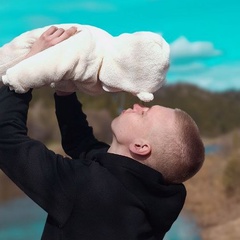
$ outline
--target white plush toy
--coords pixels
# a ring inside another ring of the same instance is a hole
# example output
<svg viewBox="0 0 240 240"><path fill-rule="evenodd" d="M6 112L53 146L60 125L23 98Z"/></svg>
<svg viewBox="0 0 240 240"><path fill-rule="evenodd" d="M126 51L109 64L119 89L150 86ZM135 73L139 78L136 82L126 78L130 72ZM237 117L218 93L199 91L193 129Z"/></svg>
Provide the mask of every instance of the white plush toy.
<svg viewBox="0 0 240 240"><path fill-rule="evenodd" d="M169 64L169 59L170 49L168 43L158 34L151 32L137 32L129 34L125 33L115 37L103 30L99 28L88 25L72 24L59 24L55 26L67 29L73 26L77 27L78 31L75 35L58 44L43 51L31 57L24 59L30 50L32 45L49 26L32 30L19 35L10 42L4 45L0 49L0 78L4 84L19 93L23 93L27 91L31 88L38 88L46 85L50 85L58 90L70 92L78 90L93 95L99 94L105 91L112 92L123 91L131 93L136 96L141 100L147 102L153 100L153 93L159 89L164 83Z"/></svg>

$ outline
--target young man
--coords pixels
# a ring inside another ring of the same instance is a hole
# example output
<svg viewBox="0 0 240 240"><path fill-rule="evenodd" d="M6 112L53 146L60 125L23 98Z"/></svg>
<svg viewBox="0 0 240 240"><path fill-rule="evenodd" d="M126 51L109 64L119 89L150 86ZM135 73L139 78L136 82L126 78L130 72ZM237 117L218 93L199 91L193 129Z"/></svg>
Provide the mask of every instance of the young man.
<svg viewBox="0 0 240 240"><path fill-rule="evenodd" d="M180 110L156 106L149 108L136 104L119 115L112 123L113 140L111 146L97 140L93 135L92 129L88 124L84 113L75 93L65 93L59 92L55 93L56 113L62 137L62 142L64 150L72 159L56 154L48 149L41 142L31 139L27 135L26 123L28 110L31 99L31 91L24 94L17 94L5 86L0 89L0 167L28 196L47 212L48 216L42 237L43 240L161 240L178 216L183 206L187 191L182 183L194 175L200 168L204 160L204 148L196 125L189 115ZM74 29L65 30L52 28L42 35L28 56L30 56L69 37L74 33Z"/></svg>

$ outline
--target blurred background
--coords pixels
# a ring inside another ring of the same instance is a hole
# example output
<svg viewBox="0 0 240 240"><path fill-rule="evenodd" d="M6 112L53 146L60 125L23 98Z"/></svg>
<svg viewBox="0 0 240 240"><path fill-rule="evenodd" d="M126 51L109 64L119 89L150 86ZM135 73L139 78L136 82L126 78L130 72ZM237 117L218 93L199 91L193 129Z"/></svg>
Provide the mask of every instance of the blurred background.
<svg viewBox="0 0 240 240"><path fill-rule="evenodd" d="M76 23L92 25L103 29L115 36L125 32L131 33L137 31L151 31L161 34L171 46L171 64L167 77L167 84L156 93L154 101L148 104L159 104L169 107L180 108L189 113L197 123L204 141L206 152L206 159L203 167L199 173L185 184L188 191L187 201L179 218L166 236L164 240L240 240L240 88L240 34L239 30L240 18L239 12L240 4L238 0L219 1L215 0L113 0L43 0L39 2L28 0L1 0L0 9L0 47L10 41L23 32L48 25L64 23ZM46 214L26 196L0 171L0 240L40 240ZM64 154L59 142L59 131L54 113L53 90L48 87L33 91L34 96L30 106L28 126L30 136L43 142L51 149L58 153ZM139 102L136 98L126 93L109 94L93 97L78 92L79 99L83 102L85 111L98 139L110 143L111 139L110 124L112 119L124 108L131 107L134 102Z"/></svg>

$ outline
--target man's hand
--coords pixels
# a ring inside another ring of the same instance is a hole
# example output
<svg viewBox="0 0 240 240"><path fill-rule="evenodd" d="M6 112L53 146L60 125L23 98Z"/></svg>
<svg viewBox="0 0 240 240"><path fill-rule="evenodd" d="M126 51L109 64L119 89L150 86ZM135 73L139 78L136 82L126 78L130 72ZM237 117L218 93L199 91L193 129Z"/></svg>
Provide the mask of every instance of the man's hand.
<svg viewBox="0 0 240 240"><path fill-rule="evenodd" d="M30 57L42 51L59 43L67 39L72 36L77 32L77 28L76 27L72 27L66 30L52 26L41 35L35 42L32 46L31 50L30 51L26 56L25 58L26 58ZM66 96L72 94L72 93L63 92L59 91L56 91L56 94L60 96Z"/></svg>
<svg viewBox="0 0 240 240"><path fill-rule="evenodd" d="M27 58L36 54L42 51L59 43L67 39L73 35L77 32L77 28L76 27L72 27L66 30L52 26L41 35L35 42L32 46L31 50L30 51L26 56L26 58Z"/></svg>

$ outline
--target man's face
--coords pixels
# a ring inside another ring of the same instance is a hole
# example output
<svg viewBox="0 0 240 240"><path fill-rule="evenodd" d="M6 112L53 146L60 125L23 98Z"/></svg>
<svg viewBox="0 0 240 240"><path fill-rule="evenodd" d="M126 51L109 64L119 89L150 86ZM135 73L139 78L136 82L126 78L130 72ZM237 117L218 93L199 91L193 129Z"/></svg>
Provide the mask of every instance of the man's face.
<svg viewBox="0 0 240 240"><path fill-rule="evenodd" d="M134 104L133 107L125 110L116 118L112 121L112 129L113 133L117 140L121 143L126 144L130 143L133 139L138 138L142 138L149 137L149 133L151 133L152 129L157 130L157 134L167 130L173 126L174 122L174 109L164 107L156 105L150 108L142 106L138 104Z"/></svg>

